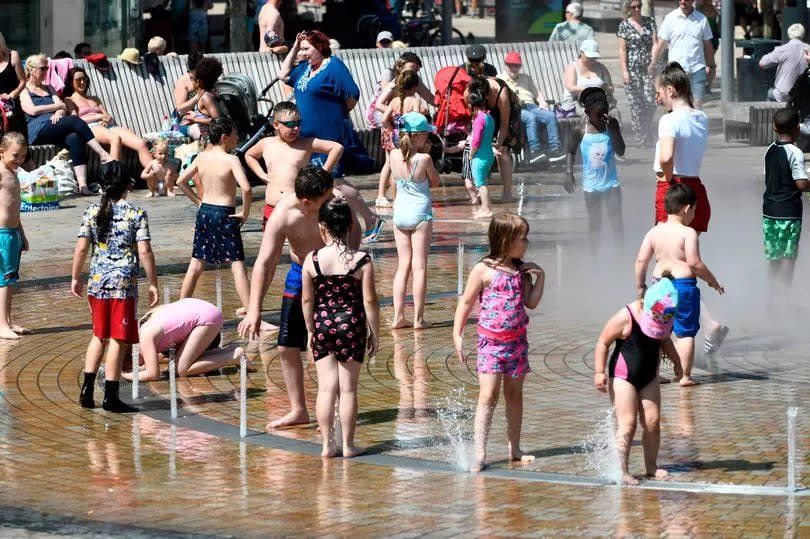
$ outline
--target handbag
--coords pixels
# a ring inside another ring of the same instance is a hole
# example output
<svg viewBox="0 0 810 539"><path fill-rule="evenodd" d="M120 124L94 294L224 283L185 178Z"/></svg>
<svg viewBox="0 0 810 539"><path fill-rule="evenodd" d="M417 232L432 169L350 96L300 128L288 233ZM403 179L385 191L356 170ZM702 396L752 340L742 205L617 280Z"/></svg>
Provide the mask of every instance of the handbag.
<svg viewBox="0 0 810 539"><path fill-rule="evenodd" d="M562 108L559 103L554 105L554 109L555 117L559 119L566 118L577 117L576 107L570 110Z"/></svg>

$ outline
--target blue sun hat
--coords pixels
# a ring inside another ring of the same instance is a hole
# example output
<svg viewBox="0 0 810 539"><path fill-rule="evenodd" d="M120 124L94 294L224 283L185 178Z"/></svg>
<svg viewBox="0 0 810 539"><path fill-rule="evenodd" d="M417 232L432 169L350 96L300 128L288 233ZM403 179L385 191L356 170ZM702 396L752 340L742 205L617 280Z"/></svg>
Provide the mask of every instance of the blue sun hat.
<svg viewBox="0 0 810 539"><path fill-rule="evenodd" d="M400 117L399 130L404 133L417 133L422 132L431 133L436 132L436 128L428 122L425 116L418 112L408 112Z"/></svg>
<svg viewBox="0 0 810 539"><path fill-rule="evenodd" d="M643 332L648 336L655 339L664 339L671 334L678 303L678 292L669 278L664 277L659 280L649 287L644 295L642 316L640 325Z"/></svg>

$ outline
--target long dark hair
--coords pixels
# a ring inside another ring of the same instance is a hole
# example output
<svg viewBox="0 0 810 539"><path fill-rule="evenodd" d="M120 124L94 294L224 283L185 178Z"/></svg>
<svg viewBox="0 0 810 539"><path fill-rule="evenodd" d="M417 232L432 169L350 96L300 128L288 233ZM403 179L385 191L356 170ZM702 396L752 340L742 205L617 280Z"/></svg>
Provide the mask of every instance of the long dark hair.
<svg viewBox="0 0 810 539"><path fill-rule="evenodd" d="M658 84L663 88L667 86L672 86L677 96L684 99L692 109L694 108L692 91L689 76L678 62L670 62L658 77Z"/></svg>
<svg viewBox="0 0 810 539"><path fill-rule="evenodd" d="M132 180L122 174L119 167L111 167L104 171L104 184L107 186L101 199L100 208L96 220L96 239L99 243L107 241L108 235L111 227L113 212L113 207L124 195L132 187Z"/></svg>
<svg viewBox="0 0 810 539"><path fill-rule="evenodd" d="M350 207L347 201L344 197L340 196L327 201L320 207L318 219L320 224L324 226L329 234L339 246L345 248L348 235L352 227L352 215Z"/></svg>
<svg viewBox="0 0 810 539"><path fill-rule="evenodd" d="M87 79L87 83L86 92L89 92L90 86L90 81L86 71L83 67L75 66L68 71L65 82L65 86L63 92L63 97L67 98L75 93L74 82L74 75L77 73L83 73Z"/></svg>

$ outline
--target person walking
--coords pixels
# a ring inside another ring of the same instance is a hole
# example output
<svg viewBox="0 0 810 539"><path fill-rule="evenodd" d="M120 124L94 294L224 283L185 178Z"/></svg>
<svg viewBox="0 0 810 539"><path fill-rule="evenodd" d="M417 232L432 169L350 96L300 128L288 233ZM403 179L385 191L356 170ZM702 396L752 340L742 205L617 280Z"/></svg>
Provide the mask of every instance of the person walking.
<svg viewBox="0 0 810 539"><path fill-rule="evenodd" d="M631 121L636 147L650 147L654 145L655 139L651 127L656 108L653 76L649 72L653 48L658 40L655 20L641 15L642 0L626 0L624 12L625 18L620 24L617 32L619 47L619 58L627 97L631 113Z"/></svg>

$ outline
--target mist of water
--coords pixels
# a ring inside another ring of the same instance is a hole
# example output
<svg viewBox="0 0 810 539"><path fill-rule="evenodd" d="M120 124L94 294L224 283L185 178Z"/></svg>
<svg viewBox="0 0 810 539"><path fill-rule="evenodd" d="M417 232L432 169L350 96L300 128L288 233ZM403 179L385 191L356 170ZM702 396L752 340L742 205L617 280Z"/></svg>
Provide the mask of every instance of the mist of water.
<svg viewBox="0 0 810 539"><path fill-rule="evenodd" d="M622 479L622 474L619 455L616 445L616 425L613 410L609 407L598 417L591 433L587 435L581 446L586 456L585 467L588 471L593 473L598 477L616 483L620 483Z"/></svg>
<svg viewBox="0 0 810 539"><path fill-rule="evenodd" d="M451 392L439 399L437 404L436 413L442 433L447 441L445 447L445 457L456 470L468 471L472 465L474 449L470 439L473 429L474 414L470 414L468 397L464 388L454 388Z"/></svg>

